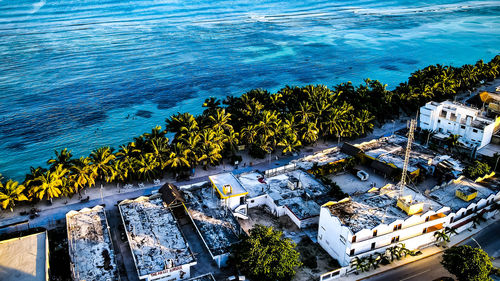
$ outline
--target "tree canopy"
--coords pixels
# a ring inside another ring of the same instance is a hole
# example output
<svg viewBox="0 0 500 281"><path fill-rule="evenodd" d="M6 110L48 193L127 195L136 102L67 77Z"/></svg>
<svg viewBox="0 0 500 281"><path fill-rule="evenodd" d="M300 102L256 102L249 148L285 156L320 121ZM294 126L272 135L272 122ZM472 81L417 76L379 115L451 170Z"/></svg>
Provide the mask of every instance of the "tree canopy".
<svg viewBox="0 0 500 281"><path fill-rule="evenodd" d="M459 281L480 281L491 280L488 276L493 268L491 260L487 253L481 249L472 247L467 245L448 248L450 249L445 250L441 264L452 274L456 276Z"/></svg>
<svg viewBox="0 0 500 281"><path fill-rule="evenodd" d="M463 170L463 174L467 177L474 180L485 175L489 174L491 171L491 167L486 163L481 162L476 160L472 164L468 166Z"/></svg>
<svg viewBox="0 0 500 281"><path fill-rule="evenodd" d="M96 148L87 156L74 159L71 150L64 148L47 161L47 167L31 167L23 182L14 189L2 188L2 202L12 208L14 202L23 201L25 197L32 202L63 196L71 196L93 186L107 182L122 183L142 181L153 181L169 173L175 176L186 176L201 165L204 169L219 165L226 159L238 159L237 151L243 146L252 157L263 158L272 153L292 153L321 139L339 141L343 138L356 138L370 133L375 125L397 118L402 111L413 114L421 106L430 100L439 101L454 98L457 93L473 89L485 81L491 81L500 75L500 54L487 63L481 60L474 64L460 67L432 65L412 73L406 82L400 84L393 90L388 90L386 85L376 80L366 79L359 86L348 82L328 87L324 85L286 86L274 93L261 89L253 89L239 96L229 96L224 99L207 98L202 106L204 110L202 114L195 116L190 113L176 113L166 119L166 130L158 126L122 145L116 150L111 147ZM486 174L487 166L475 164L465 170L466 175L472 178ZM452 136L447 140L449 147L457 146L458 136ZM167 133L172 133L173 139L166 138Z"/></svg>
<svg viewBox="0 0 500 281"><path fill-rule="evenodd" d="M299 252L295 249L296 245L291 239L283 237L283 233L272 228L261 225L257 225L250 231L250 235L243 237L239 243L233 246L230 259L230 263L236 266L238 269L252 280L266 280L287 281L292 279L296 272L295 269L301 265Z"/></svg>

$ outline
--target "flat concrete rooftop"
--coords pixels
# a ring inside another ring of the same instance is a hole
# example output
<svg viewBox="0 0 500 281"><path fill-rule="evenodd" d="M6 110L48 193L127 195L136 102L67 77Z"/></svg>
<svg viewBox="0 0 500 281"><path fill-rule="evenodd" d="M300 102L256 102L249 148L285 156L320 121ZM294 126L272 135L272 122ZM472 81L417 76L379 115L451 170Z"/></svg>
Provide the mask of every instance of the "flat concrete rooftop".
<svg viewBox="0 0 500 281"><path fill-rule="evenodd" d="M476 183L468 179L463 178L455 180L450 184L430 192L429 196L443 205L449 207L454 213L462 208L467 208L470 204L479 202L481 199L485 199L491 195L497 193L492 190L482 185ZM476 197L470 201L467 202L457 197L454 192L459 189L466 190L470 189L474 189L478 192Z"/></svg>
<svg viewBox="0 0 500 281"><path fill-rule="evenodd" d="M409 216L397 206L397 198L399 194L399 190L394 187L387 187L378 192L365 192L360 194L354 195L349 198L327 206L332 214L340 219L342 223L351 229L355 233L363 229L372 229L381 223L390 224L397 220L406 220ZM438 210L444 207L440 204L427 198L418 192L405 188L402 196L411 195L414 202L421 202L425 203L422 213L432 210Z"/></svg>
<svg viewBox="0 0 500 281"><path fill-rule="evenodd" d="M345 159L350 156L340 151L340 147L333 147L304 157L299 159L293 160L292 159L291 163L295 163L300 168L308 170L312 168L315 163L320 166L336 162L340 160Z"/></svg>
<svg viewBox="0 0 500 281"><path fill-rule="evenodd" d="M238 237L240 233L240 227L237 221L234 217L231 211L220 206L220 201L208 182L200 186L194 186L187 188L180 187L184 193L186 201L186 206L190 215L213 256L229 253L231 245L239 241Z"/></svg>
<svg viewBox="0 0 500 281"><path fill-rule="evenodd" d="M95 280L99 279L106 280L118 280L118 273L111 241L105 212L103 207L98 205L91 209L85 208L79 211L71 211L66 214L69 254L73 268L74 280Z"/></svg>
<svg viewBox="0 0 500 281"><path fill-rule="evenodd" d="M243 195L247 194L247 190L246 190L232 173L223 173L215 175L209 176L209 179L215 187L222 198L225 198L235 196ZM224 187L227 186L227 188Z"/></svg>
<svg viewBox="0 0 500 281"><path fill-rule="evenodd" d="M181 231L174 217L169 209L163 205L163 202L159 196L155 197L140 197L134 200L124 200L119 205L120 210L127 234L130 247L134 257L139 276L144 276L170 268L192 263L196 262Z"/></svg>
<svg viewBox="0 0 500 281"><path fill-rule="evenodd" d="M40 233L34 234L2 241L0 241L0 280L5 281L44 281L48 280L48 249L47 232L42 232Z"/></svg>

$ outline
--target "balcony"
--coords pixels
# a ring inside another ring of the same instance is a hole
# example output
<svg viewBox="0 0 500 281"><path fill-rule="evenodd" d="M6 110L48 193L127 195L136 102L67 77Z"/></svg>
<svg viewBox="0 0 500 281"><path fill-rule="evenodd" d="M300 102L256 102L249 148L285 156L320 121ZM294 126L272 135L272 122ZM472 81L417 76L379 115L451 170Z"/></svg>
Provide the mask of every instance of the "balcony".
<svg viewBox="0 0 500 281"><path fill-rule="evenodd" d="M445 217L447 216L443 213L439 213L434 215L433 215L429 217L429 221L431 221L441 218Z"/></svg>
<svg viewBox="0 0 500 281"><path fill-rule="evenodd" d="M369 244L374 240L378 240L385 239L390 240L390 237L397 236L404 236L406 235L401 235L407 231L414 231L417 233L413 236L405 239L406 240L418 236L422 235L422 230L426 228L436 227L439 225L443 225L447 220L447 215L443 213L439 213L428 217L430 218L426 222L413 225L400 229L383 234L378 235L374 237L370 237L365 239L359 240L355 242L351 242L351 248L356 248L356 245L364 244L365 243ZM418 232L416 229L420 229Z"/></svg>

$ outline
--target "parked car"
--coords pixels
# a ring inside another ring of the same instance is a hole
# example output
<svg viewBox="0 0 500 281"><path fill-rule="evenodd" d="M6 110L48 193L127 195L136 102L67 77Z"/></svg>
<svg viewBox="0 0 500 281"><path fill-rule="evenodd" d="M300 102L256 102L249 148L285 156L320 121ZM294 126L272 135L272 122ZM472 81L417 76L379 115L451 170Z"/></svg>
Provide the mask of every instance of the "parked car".
<svg viewBox="0 0 500 281"><path fill-rule="evenodd" d="M360 171L357 171L356 176L362 181L367 181L369 177L369 175L366 171L362 170L358 170Z"/></svg>

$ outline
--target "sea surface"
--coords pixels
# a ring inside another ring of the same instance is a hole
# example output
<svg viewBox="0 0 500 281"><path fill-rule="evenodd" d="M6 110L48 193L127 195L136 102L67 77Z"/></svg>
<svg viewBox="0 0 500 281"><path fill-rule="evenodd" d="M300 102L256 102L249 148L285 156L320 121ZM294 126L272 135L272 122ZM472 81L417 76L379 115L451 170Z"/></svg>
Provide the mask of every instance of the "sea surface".
<svg viewBox="0 0 500 281"><path fill-rule="evenodd" d="M22 180L30 166L44 165L55 149L70 148L76 156L86 155L95 147L108 145L116 147L157 125L164 125L165 118L176 112L200 113L202 100L210 96L239 95L253 88L265 88L274 92L285 85L325 84L329 86L346 81L360 83L367 77L385 82L390 90L419 68L438 63L458 66L481 59L488 61L500 52L500 1L409 1L405 0L383 1L365 0L343 1L318 1L238 0L232 1L100 0L0 0L0 174Z"/></svg>

